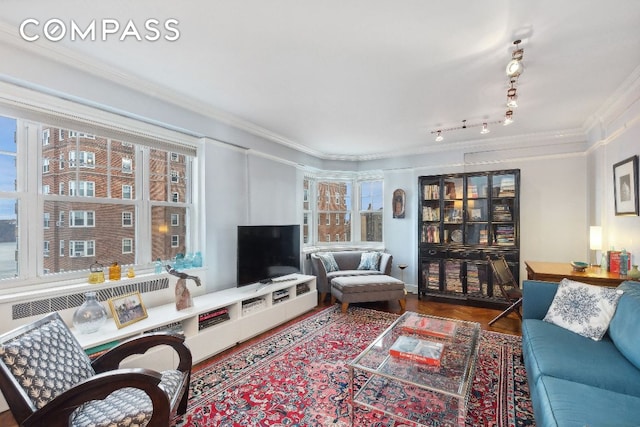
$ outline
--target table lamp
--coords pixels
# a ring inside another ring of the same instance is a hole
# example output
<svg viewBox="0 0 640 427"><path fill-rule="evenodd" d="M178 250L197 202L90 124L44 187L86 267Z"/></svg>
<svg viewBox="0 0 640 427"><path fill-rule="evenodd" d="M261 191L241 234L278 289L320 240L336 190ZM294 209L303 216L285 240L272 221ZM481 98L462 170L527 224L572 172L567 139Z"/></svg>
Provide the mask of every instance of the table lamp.
<svg viewBox="0 0 640 427"><path fill-rule="evenodd" d="M590 226L590 249L594 252L594 256L596 262L591 265L594 266L599 265L597 262L597 256L595 255L595 251L602 250L602 226Z"/></svg>

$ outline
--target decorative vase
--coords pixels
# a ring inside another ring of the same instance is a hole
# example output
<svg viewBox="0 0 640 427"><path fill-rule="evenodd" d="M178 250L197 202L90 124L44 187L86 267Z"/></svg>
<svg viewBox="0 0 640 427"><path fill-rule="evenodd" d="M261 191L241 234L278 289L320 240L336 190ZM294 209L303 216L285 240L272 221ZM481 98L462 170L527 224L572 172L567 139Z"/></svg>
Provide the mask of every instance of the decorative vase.
<svg viewBox="0 0 640 427"><path fill-rule="evenodd" d="M73 316L73 326L83 334L89 334L98 331L102 325L106 322L108 316L104 307L98 302L96 292L85 292L85 301L75 312Z"/></svg>
<svg viewBox="0 0 640 427"><path fill-rule="evenodd" d="M632 265L632 267L630 271L628 273L628 278L632 279L637 281L640 280L640 270L638 269L638 265Z"/></svg>

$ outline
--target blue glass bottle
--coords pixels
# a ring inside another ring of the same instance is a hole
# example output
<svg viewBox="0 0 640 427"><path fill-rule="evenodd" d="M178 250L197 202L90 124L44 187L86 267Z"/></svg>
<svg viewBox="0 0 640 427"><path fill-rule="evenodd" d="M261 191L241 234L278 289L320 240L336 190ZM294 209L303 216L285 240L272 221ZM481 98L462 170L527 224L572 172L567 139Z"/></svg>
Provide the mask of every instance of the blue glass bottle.
<svg viewBox="0 0 640 427"><path fill-rule="evenodd" d="M203 263L203 261L201 252L197 251L199 252L196 252L193 258L193 267L195 268L202 267Z"/></svg>

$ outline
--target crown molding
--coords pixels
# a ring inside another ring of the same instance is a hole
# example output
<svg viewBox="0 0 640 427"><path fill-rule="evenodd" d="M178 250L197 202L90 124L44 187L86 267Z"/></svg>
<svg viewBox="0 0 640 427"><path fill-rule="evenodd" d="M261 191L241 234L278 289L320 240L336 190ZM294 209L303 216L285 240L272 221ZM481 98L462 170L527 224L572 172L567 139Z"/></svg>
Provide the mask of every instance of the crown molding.
<svg viewBox="0 0 640 427"><path fill-rule="evenodd" d="M606 127L625 112L633 103L637 101L640 91L640 66L638 66L632 72L596 112L587 118L583 125L584 133L588 135L596 129L601 130L601 138L605 138Z"/></svg>

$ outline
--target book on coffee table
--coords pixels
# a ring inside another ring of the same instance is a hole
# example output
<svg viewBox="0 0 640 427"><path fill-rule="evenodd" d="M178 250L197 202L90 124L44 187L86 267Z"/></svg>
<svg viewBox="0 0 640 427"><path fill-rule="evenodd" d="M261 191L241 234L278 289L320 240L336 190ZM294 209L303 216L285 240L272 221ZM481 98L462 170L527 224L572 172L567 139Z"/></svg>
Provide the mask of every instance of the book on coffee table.
<svg viewBox="0 0 640 427"><path fill-rule="evenodd" d="M434 366L440 366L441 357L444 349L443 343L430 341L408 336L399 336L389 350L389 354L394 357L401 359L413 361Z"/></svg>
<svg viewBox="0 0 640 427"><path fill-rule="evenodd" d="M414 313L410 313L400 327L403 332L441 338L445 338L454 336L456 328L456 323L449 320L422 316Z"/></svg>

